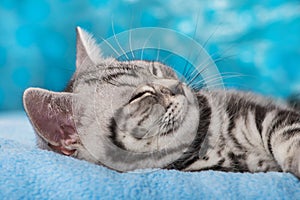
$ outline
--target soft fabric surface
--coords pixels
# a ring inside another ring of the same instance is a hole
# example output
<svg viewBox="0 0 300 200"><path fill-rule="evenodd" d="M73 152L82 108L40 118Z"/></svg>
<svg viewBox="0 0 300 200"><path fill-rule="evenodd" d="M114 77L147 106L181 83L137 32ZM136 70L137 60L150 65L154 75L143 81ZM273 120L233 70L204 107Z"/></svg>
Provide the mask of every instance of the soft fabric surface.
<svg viewBox="0 0 300 200"><path fill-rule="evenodd" d="M34 142L34 133L24 113L14 113L0 115L0 199L300 199L300 183L298 179L292 175L287 173L258 173L254 174L246 173L229 173L209 171L197 172L189 173L176 171L158 170L145 170L137 172L125 173L118 173L102 167L82 161L56 154L52 152L44 151L36 148Z"/></svg>

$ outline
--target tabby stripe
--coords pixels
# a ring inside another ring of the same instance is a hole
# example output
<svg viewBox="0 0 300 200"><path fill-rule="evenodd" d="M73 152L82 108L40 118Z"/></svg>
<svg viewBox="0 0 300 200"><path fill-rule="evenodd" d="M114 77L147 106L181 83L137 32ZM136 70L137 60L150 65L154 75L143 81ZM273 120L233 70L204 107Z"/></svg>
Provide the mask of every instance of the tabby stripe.
<svg viewBox="0 0 300 200"><path fill-rule="evenodd" d="M140 115L144 115L146 113L150 110L152 110L152 107L150 106L148 107L144 110L144 111L140 113Z"/></svg>
<svg viewBox="0 0 300 200"><path fill-rule="evenodd" d="M186 168L192 164L196 161L199 160L199 154L201 146L204 140L208 133L209 125L210 125L211 117L212 112L207 100L206 97L205 97L201 95L197 95L197 100L198 98L200 120L201 122L198 127L197 133L194 139L194 140L189 147L187 151L185 151L181 157L168 165L164 168L169 169L174 169L181 170Z"/></svg>
<svg viewBox="0 0 300 200"><path fill-rule="evenodd" d="M244 138L249 145L253 147L256 147L249 139L247 136L247 135L243 130L242 133L244 137Z"/></svg>
<svg viewBox="0 0 300 200"><path fill-rule="evenodd" d="M150 63L152 64L153 71L152 72L156 77L157 74L157 68L155 66L154 62Z"/></svg>
<svg viewBox="0 0 300 200"><path fill-rule="evenodd" d="M279 126L283 124L286 119L287 116L287 112L279 112L277 117L275 119L277 120L271 125L273 126L270 126L266 136L267 137L267 141L268 149L271 155L274 157L273 151L272 147L271 142L272 137L275 131Z"/></svg>
<svg viewBox="0 0 300 200"><path fill-rule="evenodd" d="M137 75L133 73L119 72L118 73L108 74L104 77L102 77L102 80L107 81L113 80L120 77L120 76L124 76L124 75L133 77L137 77Z"/></svg>
<svg viewBox="0 0 300 200"><path fill-rule="evenodd" d="M298 128L292 128L294 129L287 130L282 133L282 137L283 136L285 140L288 140L295 136L297 133L300 133L300 127L296 127Z"/></svg>
<svg viewBox="0 0 300 200"><path fill-rule="evenodd" d="M263 106L257 105L256 104L255 111L255 121L258 132L260 135L262 139L262 124L266 116L267 112L266 108L261 107Z"/></svg>
<svg viewBox="0 0 300 200"><path fill-rule="evenodd" d="M115 67L107 67L104 69L103 75L102 77L98 77L90 78L91 73L92 74L96 74L97 71L98 73L100 69L98 69L95 71L90 71L85 73L79 74L77 78L80 77L81 77L81 79L85 76L89 77L84 82L90 84L90 82L99 82L101 78L101 80L113 85L117 85L110 82L110 81L120 77L124 75L134 77L136 78L137 76L136 72L133 68L127 67L129 68ZM127 83L123 83L118 86L135 86ZM105 67L104 65L103 67ZM116 72L117 71L119 72Z"/></svg>
<svg viewBox="0 0 300 200"><path fill-rule="evenodd" d="M111 70L113 71L117 69L119 70L128 71L132 71L137 69L135 68L143 68L141 67L136 66L138 65L128 66L128 64L126 64L120 63L120 65L114 66L99 66L104 69L102 70Z"/></svg>
<svg viewBox="0 0 300 200"><path fill-rule="evenodd" d="M147 119L148 119L150 115L149 114L145 114L147 115L144 115L142 119L138 121L138 124L136 125L140 126L142 123L143 122ZM144 110L143 113L140 114L143 115L144 114L151 109L150 108L149 106L146 110L145 108L145 112Z"/></svg>
<svg viewBox="0 0 300 200"><path fill-rule="evenodd" d="M234 137L233 130L236 126L236 120L239 116L241 111L241 109L245 109L241 106L242 103L239 99L237 102L237 100L232 97L231 97L226 108L226 112L228 113L229 123L227 131L227 133L230 138L235 145L235 147L241 150L243 149L241 144L240 144L235 136Z"/></svg>
<svg viewBox="0 0 300 200"><path fill-rule="evenodd" d="M284 132L280 135L284 138L281 139L287 140L286 141L290 139L296 135L298 133L300 133L300 127L296 127L298 128L293 128L288 130L282 131ZM272 147L271 143L271 139L273 138L271 138L273 134L270 134L268 140L268 148L272 155L273 155Z"/></svg>
<svg viewBox="0 0 300 200"><path fill-rule="evenodd" d="M275 130L279 128L280 125L283 125L287 118L289 113L285 111L280 111L282 112L278 112L276 117L275 117L273 122L272 125L269 126L268 131L267 133L270 134L272 134Z"/></svg>
<svg viewBox="0 0 300 200"><path fill-rule="evenodd" d="M136 109L129 114L128 117L135 117L136 115L143 105L140 101L136 103L138 104L137 105ZM130 103L125 104L127 105Z"/></svg>
<svg viewBox="0 0 300 200"><path fill-rule="evenodd" d="M76 78L79 79L84 79L82 78L91 74L96 74L100 72L98 71L102 71L102 73L113 72L115 73L116 71L123 72L130 72L134 73L136 72L136 68L142 68L135 65L133 66L127 66L127 67L122 65L120 66L114 66L98 65L96 69L95 70L91 70L83 72L80 73L76 75Z"/></svg>
<svg viewBox="0 0 300 200"><path fill-rule="evenodd" d="M137 108L133 111L132 111L128 117L137 117L135 116L144 114L145 111L144 111L141 113L137 112L140 110L142 109L140 108L144 107L144 105L140 100L138 103L137 101ZM151 107L148 108L153 109ZM128 102L127 106L129 104ZM146 110L147 112L147 109Z"/></svg>
<svg viewBox="0 0 300 200"><path fill-rule="evenodd" d="M272 145L271 144L271 140L276 130L278 130L280 127L281 126L283 127L289 125L293 125L293 123L295 123L300 119L300 115L297 113L289 111L283 110L285 111L281 111L277 114L278 116L274 119L276 120L269 129L267 133L267 141L268 149L272 156L274 156L273 153Z"/></svg>
<svg viewBox="0 0 300 200"><path fill-rule="evenodd" d="M220 150L217 151L217 155L220 157L222 157L222 153L224 149L225 145L225 139L223 135L223 131L219 138L219 142L218 149Z"/></svg>
<svg viewBox="0 0 300 200"><path fill-rule="evenodd" d="M119 142L117 139L117 126L116 122L114 118L112 118L111 117L109 126L110 134L110 138L113 143L120 148L124 150L126 150L125 145L124 147L123 143Z"/></svg>

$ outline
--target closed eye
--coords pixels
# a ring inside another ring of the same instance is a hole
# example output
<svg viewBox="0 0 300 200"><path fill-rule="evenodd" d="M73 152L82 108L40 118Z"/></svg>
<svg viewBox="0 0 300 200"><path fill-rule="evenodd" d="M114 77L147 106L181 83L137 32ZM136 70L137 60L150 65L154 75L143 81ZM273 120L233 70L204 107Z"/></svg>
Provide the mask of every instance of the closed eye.
<svg viewBox="0 0 300 200"><path fill-rule="evenodd" d="M155 93L151 91L145 91L138 93L134 95L133 96L129 101L129 104L137 100L145 97L146 96L155 95Z"/></svg>

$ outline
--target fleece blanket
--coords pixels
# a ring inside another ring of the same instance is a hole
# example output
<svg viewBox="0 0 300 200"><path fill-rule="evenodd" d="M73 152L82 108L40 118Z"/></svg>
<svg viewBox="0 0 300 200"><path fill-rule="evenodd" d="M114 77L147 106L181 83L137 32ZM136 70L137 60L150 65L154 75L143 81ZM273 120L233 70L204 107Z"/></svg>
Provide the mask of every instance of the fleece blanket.
<svg viewBox="0 0 300 200"><path fill-rule="evenodd" d="M24 113L0 114L0 199L118 199L300 199L300 181L295 177L288 173L279 173L275 172L265 173L228 173L213 171L193 172L193 173L170 170L163 170L153 169L138 171L127 173L120 173L87 162L56 154L52 152L41 150L36 147L34 133Z"/></svg>

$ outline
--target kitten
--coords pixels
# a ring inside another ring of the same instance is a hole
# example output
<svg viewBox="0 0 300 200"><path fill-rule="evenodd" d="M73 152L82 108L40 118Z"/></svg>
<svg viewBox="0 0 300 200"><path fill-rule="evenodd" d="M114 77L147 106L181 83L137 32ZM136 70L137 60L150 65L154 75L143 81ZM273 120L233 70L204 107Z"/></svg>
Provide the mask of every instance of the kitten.
<svg viewBox="0 0 300 200"><path fill-rule="evenodd" d="M175 169L184 171L215 170L242 172L255 172L278 171L290 172L300 178L300 114L291 108L253 94L231 90L227 91L220 90L210 91L203 89L199 91L194 91L178 79L174 71L166 65L157 62L137 61L118 61L112 58L103 58L93 38L83 30L77 27L77 48L76 71L64 92L53 92L37 88L29 88L24 93L24 106L28 116L37 134L37 143L40 148L54 151L58 153L95 163L122 172L138 169L151 168Z"/></svg>

